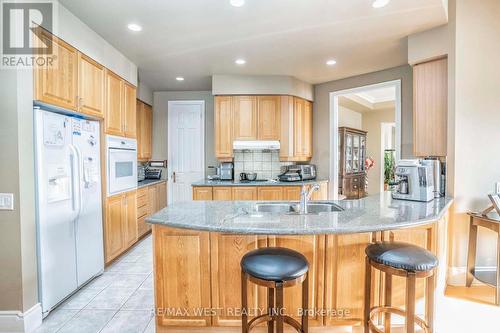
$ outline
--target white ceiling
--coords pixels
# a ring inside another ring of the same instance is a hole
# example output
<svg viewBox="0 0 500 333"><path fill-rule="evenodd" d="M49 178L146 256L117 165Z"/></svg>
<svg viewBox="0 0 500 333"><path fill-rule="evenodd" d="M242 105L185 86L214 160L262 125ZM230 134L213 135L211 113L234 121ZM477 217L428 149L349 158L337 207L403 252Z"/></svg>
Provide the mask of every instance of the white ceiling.
<svg viewBox="0 0 500 333"><path fill-rule="evenodd" d="M231 6L227 0L59 0L63 5L139 66L139 79L155 90L207 90L211 88L211 74L291 75L310 83L319 83L383 69L407 63L406 36L446 23L446 13L442 0L392 0L389 5L381 9L373 9L371 0L246 0L245 6L238 8ZM125 27L132 22L143 25L143 30L135 34ZM248 63L243 66L236 66L233 61L237 58L244 58ZM326 59L335 58L338 64L331 67L325 65ZM174 79L178 76L185 76L185 81L179 82Z"/></svg>
<svg viewBox="0 0 500 333"><path fill-rule="evenodd" d="M363 99L372 104L373 104L390 101L394 101L395 99L395 94L396 92L395 87L384 87L386 88L381 88L368 90L354 94L355 95Z"/></svg>

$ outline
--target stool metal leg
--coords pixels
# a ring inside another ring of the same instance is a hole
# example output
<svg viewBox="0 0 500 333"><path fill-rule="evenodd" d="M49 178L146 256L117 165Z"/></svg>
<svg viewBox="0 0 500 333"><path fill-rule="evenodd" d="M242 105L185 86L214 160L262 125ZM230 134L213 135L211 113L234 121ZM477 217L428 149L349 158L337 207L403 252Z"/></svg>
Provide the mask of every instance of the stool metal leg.
<svg viewBox="0 0 500 333"><path fill-rule="evenodd" d="M406 304L405 308L406 314L406 320L405 324L406 328L406 333L415 333L415 303L416 281L416 277L415 273L409 272L406 281Z"/></svg>
<svg viewBox="0 0 500 333"><path fill-rule="evenodd" d="M471 216L470 220L469 237L468 250L467 263L466 282L466 286L469 287L472 285L474 278L476 262L477 235L478 229L477 225L473 225L473 219Z"/></svg>
<svg viewBox="0 0 500 333"><path fill-rule="evenodd" d="M246 273L242 272L241 275L241 291L242 313L242 333L248 333L248 309L247 288L247 277Z"/></svg>
<svg viewBox="0 0 500 333"><path fill-rule="evenodd" d="M308 314L309 292L309 273L305 273L307 274L305 279L302 284L302 311L303 311L301 320L302 330L303 333L308 333Z"/></svg>
<svg viewBox="0 0 500 333"><path fill-rule="evenodd" d="M275 306L275 302L274 298L275 296L275 292L274 288L268 288L268 312L271 317L271 321L268 321L268 333L274 333L274 318Z"/></svg>
<svg viewBox="0 0 500 333"><path fill-rule="evenodd" d="M276 328L277 333L283 333L284 322L283 313L283 285L281 282L277 283L276 284Z"/></svg>
<svg viewBox="0 0 500 333"><path fill-rule="evenodd" d="M391 306L392 302L392 275L386 272L385 274L384 293L384 298L385 306ZM390 333L391 331L391 313L387 312L386 312L384 316L384 327L385 333Z"/></svg>
<svg viewBox="0 0 500 333"><path fill-rule="evenodd" d="M434 329L434 305L435 297L434 299L435 289L435 275L434 275L427 277L426 282L426 319L429 329L429 333L433 333Z"/></svg>
<svg viewBox="0 0 500 333"><path fill-rule="evenodd" d="M368 257L366 257L365 260L366 264L365 265L365 287L364 294L364 322L363 320L364 328L364 333L370 333L369 324L370 317L370 313L371 285L371 265L370 265Z"/></svg>

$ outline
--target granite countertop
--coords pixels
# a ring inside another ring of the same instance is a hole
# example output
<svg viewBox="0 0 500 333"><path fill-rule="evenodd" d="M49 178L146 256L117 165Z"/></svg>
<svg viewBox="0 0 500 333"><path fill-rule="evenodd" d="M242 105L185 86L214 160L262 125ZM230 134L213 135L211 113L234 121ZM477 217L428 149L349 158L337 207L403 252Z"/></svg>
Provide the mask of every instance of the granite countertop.
<svg viewBox="0 0 500 333"><path fill-rule="evenodd" d="M138 182L138 184L137 188L140 188L148 186L157 184L166 181L166 179L145 179L145 180Z"/></svg>
<svg viewBox="0 0 500 333"><path fill-rule="evenodd" d="M264 181L254 181L246 182L234 181L212 180L203 180L196 182L192 183L192 186L202 187L207 186L205 187L218 186L300 186L306 184L323 183L328 182L328 180L322 179L317 179L313 180L299 181L293 182L271 181L272 180Z"/></svg>
<svg viewBox="0 0 500 333"><path fill-rule="evenodd" d="M147 218L146 222L172 227L204 231L244 234L289 235L325 234L342 234L372 232L412 227L428 224L440 219L445 213L454 199L448 197L436 199L428 203L397 200L392 199L390 193L386 192L380 195L374 195L358 200L329 201L341 206L344 210L340 212L322 213L315 215L297 215L282 213L266 213L256 212L255 207L256 201L196 201L180 203L176 203Z"/></svg>

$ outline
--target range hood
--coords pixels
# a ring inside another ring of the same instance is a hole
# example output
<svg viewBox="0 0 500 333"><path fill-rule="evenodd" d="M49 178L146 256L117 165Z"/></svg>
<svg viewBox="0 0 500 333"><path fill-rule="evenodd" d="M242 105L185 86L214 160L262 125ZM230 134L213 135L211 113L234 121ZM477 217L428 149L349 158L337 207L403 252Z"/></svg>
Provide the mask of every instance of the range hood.
<svg viewBox="0 0 500 333"><path fill-rule="evenodd" d="M267 141L257 140L255 141L234 141L233 144L233 150L279 150L280 148L280 142L278 141Z"/></svg>

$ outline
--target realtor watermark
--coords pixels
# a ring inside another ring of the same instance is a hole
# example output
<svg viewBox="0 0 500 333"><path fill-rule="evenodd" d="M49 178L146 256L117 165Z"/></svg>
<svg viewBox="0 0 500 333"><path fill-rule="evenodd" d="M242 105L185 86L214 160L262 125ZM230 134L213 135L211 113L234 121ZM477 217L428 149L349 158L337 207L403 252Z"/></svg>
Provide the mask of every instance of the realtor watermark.
<svg viewBox="0 0 500 333"><path fill-rule="evenodd" d="M52 34L45 31L54 32L55 24L55 7L57 3L49 0L33 1L23 1L1 0L0 3L2 23L1 24L1 56L0 69L11 69L30 68L35 66L48 67L53 67L57 65L56 56L54 52Z"/></svg>
<svg viewBox="0 0 500 333"><path fill-rule="evenodd" d="M281 315L295 315L300 317L304 314L313 317L325 317L339 319L349 319L352 315L350 309L327 309L323 308L305 309L299 308L294 311L289 311L285 308L277 309L273 308L269 309L265 308L251 308L247 309L237 308L211 308L202 307L198 308L157 308L153 313L158 316L175 317L210 317L221 316L238 317L244 314L250 317L254 317L266 314L271 314L272 316Z"/></svg>

